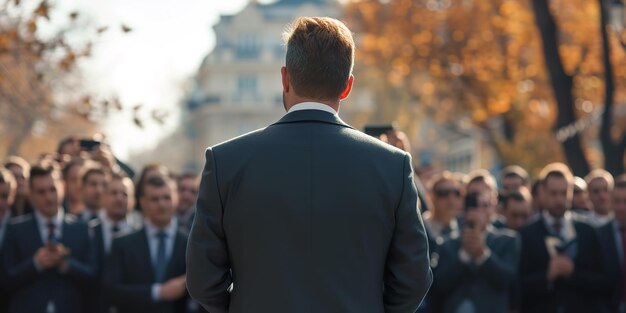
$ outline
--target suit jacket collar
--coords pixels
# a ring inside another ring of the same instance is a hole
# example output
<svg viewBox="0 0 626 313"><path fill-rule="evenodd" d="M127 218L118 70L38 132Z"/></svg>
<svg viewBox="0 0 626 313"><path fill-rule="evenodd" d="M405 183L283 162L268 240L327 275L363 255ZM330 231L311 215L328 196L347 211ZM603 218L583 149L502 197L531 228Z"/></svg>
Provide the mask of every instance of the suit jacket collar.
<svg viewBox="0 0 626 313"><path fill-rule="evenodd" d="M334 115L324 111L318 110L299 110L287 114L277 122L272 125L305 122L316 122L321 123L332 124L345 127L355 129L340 119L338 115Z"/></svg>

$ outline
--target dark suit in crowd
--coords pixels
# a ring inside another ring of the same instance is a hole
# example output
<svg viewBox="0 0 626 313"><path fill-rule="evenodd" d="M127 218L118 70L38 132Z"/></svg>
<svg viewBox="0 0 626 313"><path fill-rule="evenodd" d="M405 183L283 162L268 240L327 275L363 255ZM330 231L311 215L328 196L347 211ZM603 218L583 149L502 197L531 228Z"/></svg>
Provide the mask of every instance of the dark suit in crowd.
<svg viewBox="0 0 626 313"><path fill-rule="evenodd" d="M624 304L624 252L623 239L626 234L622 234L622 231L615 220L598 228L598 236L602 245L603 252L604 268L606 272L608 281L607 289L603 293L603 303L605 307L605 312L616 313L621 313L626 312L626 308Z"/></svg>
<svg viewBox="0 0 626 313"><path fill-rule="evenodd" d="M86 290L94 284L93 254L87 224L77 221L73 216L64 216L62 223L62 236L57 240L70 250L67 272L62 272L58 269L38 270L34 262L34 256L37 250L44 245L35 215L26 215L14 219L7 230L4 247L4 266L8 276L7 282L12 293L9 313L20 313L48 312L50 306L54 307L54 312L73 313L86 312Z"/></svg>
<svg viewBox="0 0 626 313"><path fill-rule="evenodd" d="M142 229L115 239L104 271L104 282L107 295L112 305L116 308L118 313L152 312L159 313L185 313L187 297L176 301L155 301L152 292L152 285L157 283L157 275L152 258L146 228ZM185 258L187 235L176 230L171 254L168 259L163 281L183 275L186 269Z"/></svg>
<svg viewBox="0 0 626 313"><path fill-rule="evenodd" d="M187 284L191 295L211 313L269 312L278 313L308 312L375 313L415 312L432 282L425 231L417 209L417 194L414 183L410 155L352 128L331 113L313 108L292 112L271 126L208 149L198 198L196 215L189 239ZM227 290L232 281L234 288L231 293Z"/></svg>
<svg viewBox="0 0 626 313"><path fill-rule="evenodd" d="M555 236L555 232L548 226L544 217L541 216L521 230L522 246L522 252L520 266L520 274L522 298L522 312L535 313L578 313L601 312L602 307L601 300L602 291L605 290L607 281L603 268L602 250L595 230L591 225L571 219L576 236L574 240L570 240L566 252L574 262L574 270L569 278L559 278L549 283L547 276L550 257L546 244L546 237Z"/></svg>
<svg viewBox="0 0 626 313"><path fill-rule="evenodd" d="M433 288L442 298L443 305L440 312L449 313L461 312L492 313L508 312L510 307L510 288L517 274L520 249L519 239L515 233L505 230L490 229L486 233L485 244L492 253L482 263L478 264L470 260L463 260L460 255L462 245L460 236L446 241L439 249L439 258L438 263L434 270L434 281Z"/></svg>

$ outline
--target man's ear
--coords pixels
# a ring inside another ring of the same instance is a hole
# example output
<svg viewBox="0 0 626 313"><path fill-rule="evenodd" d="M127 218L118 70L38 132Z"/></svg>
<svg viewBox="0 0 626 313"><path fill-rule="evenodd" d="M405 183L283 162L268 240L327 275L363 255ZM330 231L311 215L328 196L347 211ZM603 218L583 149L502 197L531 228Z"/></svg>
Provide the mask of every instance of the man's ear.
<svg viewBox="0 0 626 313"><path fill-rule="evenodd" d="M281 73L283 89L283 92L288 93L290 88L289 79L289 74L286 67L284 66L282 67L281 68Z"/></svg>
<svg viewBox="0 0 626 313"><path fill-rule="evenodd" d="M348 80L348 83L346 87L340 96L339 100L343 100L346 98L347 98L351 91L354 79L354 76L351 74Z"/></svg>

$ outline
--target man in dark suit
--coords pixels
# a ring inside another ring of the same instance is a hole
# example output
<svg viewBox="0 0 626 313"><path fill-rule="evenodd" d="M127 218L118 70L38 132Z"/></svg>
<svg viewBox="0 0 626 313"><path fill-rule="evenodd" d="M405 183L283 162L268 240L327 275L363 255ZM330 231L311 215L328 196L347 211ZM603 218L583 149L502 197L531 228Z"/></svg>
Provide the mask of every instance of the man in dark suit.
<svg viewBox="0 0 626 313"><path fill-rule="evenodd" d="M81 220L87 223L97 219L102 207L102 201L105 191L107 181L110 180L110 175L102 166L97 163L89 161L85 164L81 171L81 183L82 198L85 208L76 216Z"/></svg>
<svg viewBox="0 0 626 313"><path fill-rule="evenodd" d="M70 216L66 216L60 207L62 199L63 187L59 172L52 165L38 165L31 168L30 177L31 200L35 208L34 214L20 217L13 220L6 233L4 252L4 265L7 272L9 288L13 291L9 312L17 313L44 312L65 312L69 313L84 312L86 303L84 292L93 281L93 257L87 224L78 221Z"/></svg>
<svg viewBox="0 0 626 313"><path fill-rule="evenodd" d="M606 307L606 312L615 313L626 313L626 307L625 268L625 262L624 251L626 251L626 181L617 181L611 194L611 210L614 215L614 219L598 229L598 235L602 244L604 259L604 264L609 282L608 288L605 292L603 300Z"/></svg>
<svg viewBox="0 0 626 313"><path fill-rule="evenodd" d="M348 96L353 82L352 70L354 45L350 32L344 24L331 18L297 18L286 37L287 47L286 66L281 69L285 109L289 112L280 121L268 127L208 149L187 256L189 293L211 313L271 312L276 313L310 312L411 313L417 309L431 283L427 240L423 224L417 210L417 198L410 155L348 126L337 115L340 101Z"/></svg>
<svg viewBox="0 0 626 313"><path fill-rule="evenodd" d="M553 163L545 167L540 175L543 186L543 204L544 211L537 219L521 230L522 244L522 254L520 264L520 275L522 287L522 312L543 313L553 312L574 313L601 312L600 295L607 282L602 267L602 256L599 242L595 230L589 225L573 219L570 212L573 190L573 176L567 166L561 163Z"/></svg>
<svg viewBox="0 0 626 313"><path fill-rule="evenodd" d="M141 227L131 219L128 213L130 208L134 207L134 189L132 181L128 177L123 177L117 174L113 174L110 181L107 181L105 191L102 199L104 208L99 213L97 219L93 220L89 223L96 255L96 272L100 283L103 278L103 269L106 258L110 253L113 239L117 237L131 232ZM109 312L108 307L102 294L102 290L94 286L91 300L92 311Z"/></svg>
<svg viewBox="0 0 626 313"><path fill-rule="evenodd" d="M149 312L170 313L186 313L185 267L185 257L187 234L178 231L178 226L174 218L176 203L176 190L175 183L166 177L154 176L145 181L140 201L146 219L143 228L114 240L110 256L105 266L105 286L110 301L119 313Z"/></svg>
<svg viewBox="0 0 626 313"><path fill-rule="evenodd" d="M8 170L0 167L0 312L6 312L8 309L8 302L10 298L10 291L7 284L8 281L6 271L3 265L3 251L2 251L5 233L11 217L11 207L15 197L17 184L12 173Z"/></svg>
<svg viewBox="0 0 626 313"><path fill-rule="evenodd" d="M517 275L519 254L519 241L516 234L509 230L497 230L489 222L489 208L491 204L491 196L487 192L468 194L467 199L476 199L472 201L468 201L464 216L464 226L460 236L456 236L444 242L439 249L439 263L434 269L434 279L433 288L442 298L443 307L441 311L445 313L466 312L495 313L508 312L511 306L510 289Z"/></svg>

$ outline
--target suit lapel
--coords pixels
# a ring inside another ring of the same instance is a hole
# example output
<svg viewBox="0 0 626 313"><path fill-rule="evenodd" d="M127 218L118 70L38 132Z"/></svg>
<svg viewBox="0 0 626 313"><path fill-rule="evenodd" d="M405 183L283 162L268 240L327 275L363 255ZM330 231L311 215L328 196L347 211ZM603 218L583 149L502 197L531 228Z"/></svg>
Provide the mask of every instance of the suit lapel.
<svg viewBox="0 0 626 313"><path fill-rule="evenodd" d="M184 255L185 244L186 244L185 240L180 233L176 232L176 235L171 255L168 261L166 272L166 276L169 280L169 278L173 278L178 275L179 256Z"/></svg>
<svg viewBox="0 0 626 313"><path fill-rule="evenodd" d="M33 230L32 232L35 236L36 237L34 241L35 250L36 250L44 245L39 227L38 221L35 215L33 213L31 223L31 227Z"/></svg>
<svg viewBox="0 0 626 313"><path fill-rule="evenodd" d="M318 110L302 110L293 112L287 114L277 122L272 125L293 123L308 122L314 122L330 124L336 125L349 128L353 128L343 121L336 115L324 111Z"/></svg>
<svg viewBox="0 0 626 313"><path fill-rule="evenodd" d="M152 260L150 248L146 230L144 228L139 232L137 233L138 237L137 239L138 243L137 247L139 255L139 259L138 260L137 265L144 268L147 268L147 274L149 275L151 282L155 282L155 275L154 264Z"/></svg>

